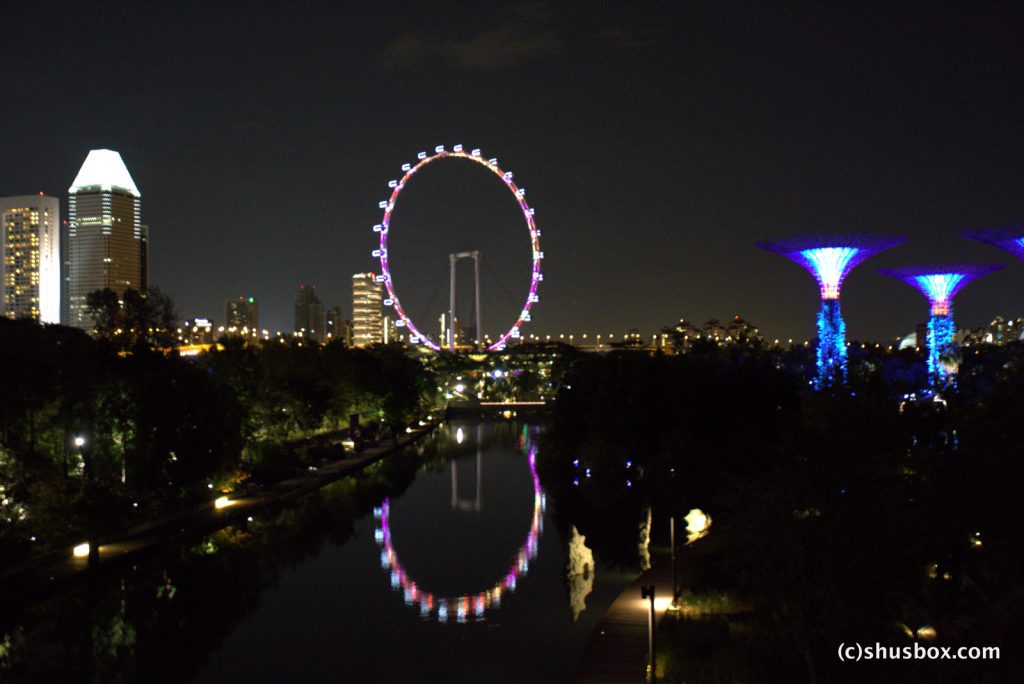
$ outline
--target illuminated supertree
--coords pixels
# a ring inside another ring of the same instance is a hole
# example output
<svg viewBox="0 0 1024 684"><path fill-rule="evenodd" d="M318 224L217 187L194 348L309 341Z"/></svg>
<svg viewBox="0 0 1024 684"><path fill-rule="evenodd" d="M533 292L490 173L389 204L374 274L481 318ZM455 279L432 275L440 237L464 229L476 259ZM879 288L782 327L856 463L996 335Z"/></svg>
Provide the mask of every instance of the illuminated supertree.
<svg viewBox="0 0 1024 684"><path fill-rule="evenodd" d="M1020 259L1024 259L1024 224L1018 222L1017 224L1000 227L975 229L964 231L960 233L966 238L986 243L1007 251Z"/></svg>
<svg viewBox="0 0 1024 684"><path fill-rule="evenodd" d="M983 265L949 265L910 267L895 269L879 269L880 273L903 281L919 290L929 300L931 316L928 325L927 341L929 378L935 386L941 387L952 382L958 366L952 301L957 292L969 282L1004 267L1000 264Z"/></svg>
<svg viewBox="0 0 1024 684"><path fill-rule="evenodd" d="M835 384L845 382L847 370L847 351L845 339L845 324L841 315L839 301L842 282L853 268L871 256L902 243L907 238L863 235L834 235L836 236L801 237L759 242L755 246L782 255L801 265L813 275L819 284L822 301L822 307L817 320L818 336L816 390Z"/></svg>

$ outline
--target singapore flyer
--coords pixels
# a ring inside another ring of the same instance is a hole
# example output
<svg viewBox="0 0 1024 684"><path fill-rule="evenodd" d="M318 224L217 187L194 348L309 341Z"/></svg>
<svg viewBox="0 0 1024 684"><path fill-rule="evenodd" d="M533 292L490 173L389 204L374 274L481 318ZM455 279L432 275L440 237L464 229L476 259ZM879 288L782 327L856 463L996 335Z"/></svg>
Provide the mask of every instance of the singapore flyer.
<svg viewBox="0 0 1024 684"><path fill-rule="evenodd" d="M401 167L404 174L399 180L391 180L388 184L392 191L389 199L379 203L379 207L384 210L383 220L372 229L379 234L379 247L373 251L373 256L380 259L381 273L376 279L385 285L388 294L383 304L393 307L395 312L395 326L408 329L408 342L425 346L436 351L441 350L441 345L422 332L413 321L401 304L396 287L389 258L388 245L390 226L399 195L416 173L432 162L447 158L464 159L478 164L498 176L515 198L529 232L532 264L530 283L524 303L511 327L486 348L490 351L503 350L510 339L518 339L521 333L520 328L523 323L531 320L530 309L539 299L537 292L539 284L543 279L541 263L544 256L539 243L540 231L536 223L534 209L529 206L525 198L526 190L514 183L512 171L505 171L499 166L497 158L485 158L479 149L465 151L462 145L455 145L449 152L443 145L436 147L432 155L424 151L419 153L415 164L407 163Z"/></svg>

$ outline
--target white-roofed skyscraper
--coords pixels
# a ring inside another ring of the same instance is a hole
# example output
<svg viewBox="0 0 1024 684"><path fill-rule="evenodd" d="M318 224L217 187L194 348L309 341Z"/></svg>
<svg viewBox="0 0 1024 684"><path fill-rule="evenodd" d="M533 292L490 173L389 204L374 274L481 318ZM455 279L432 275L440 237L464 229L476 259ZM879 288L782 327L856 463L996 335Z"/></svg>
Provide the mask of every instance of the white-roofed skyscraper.
<svg viewBox="0 0 1024 684"><path fill-rule="evenodd" d="M142 257L143 249L140 209L140 193L118 152L102 149L91 150L69 190L69 214L68 237L69 259L69 325L89 330L94 326L86 310L86 298L90 292L107 288L122 296L126 289L144 290Z"/></svg>

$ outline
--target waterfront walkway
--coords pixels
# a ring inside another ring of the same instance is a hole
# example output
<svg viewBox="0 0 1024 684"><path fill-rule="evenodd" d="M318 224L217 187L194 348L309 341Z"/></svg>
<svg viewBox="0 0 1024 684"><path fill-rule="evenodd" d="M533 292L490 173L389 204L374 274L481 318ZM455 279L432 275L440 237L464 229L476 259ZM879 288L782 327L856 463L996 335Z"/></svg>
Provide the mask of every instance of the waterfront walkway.
<svg viewBox="0 0 1024 684"><path fill-rule="evenodd" d="M324 465L303 475L244 493L230 496L218 506L212 499L190 509L147 521L100 537L99 566L122 562L134 554L154 547L174 537L207 533L250 518L259 511L313 492L338 479L354 474L423 437L435 428L438 422L432 419L393 442L389 441L376 444L358 453ZM28 559L0 575L0 604L31 602L58 590L68 582L84 576L89 568L87 557L75 557L72 546L54 550Z"/></svg>
<svg viewBox="0 0 1024 684"><path fill-rule="evenodd" d="M652 584L655 588L655 623L660 619L671 601L672 591L671 565L668 555L654 555L651 569L639 576L630 586L623 590L605 613L593 633L574 680L575 684L637 684L645 681L648 650L648 616L650 608L650 600L641 597L641 588Z"/></svg>

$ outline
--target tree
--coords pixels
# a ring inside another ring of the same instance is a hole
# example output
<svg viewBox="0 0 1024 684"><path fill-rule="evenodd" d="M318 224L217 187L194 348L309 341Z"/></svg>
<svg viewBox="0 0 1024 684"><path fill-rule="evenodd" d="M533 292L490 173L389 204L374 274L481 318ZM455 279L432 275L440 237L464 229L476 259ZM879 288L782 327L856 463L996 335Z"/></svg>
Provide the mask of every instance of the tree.
<svg viewBox="0 0 1024 684"><path fill-rule="evenodd" d="M140 344L151 347L168 346L173 345L175 328L178 317L172 299L154 286L145 293L129 288L119 297L116 292L108 288L91 292L87 296L87 313L94 321L94 328L97 335L111 343L116 349L126 350Z"/></svg>

